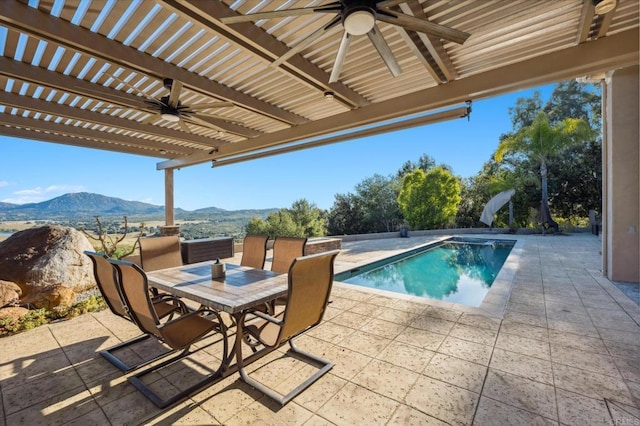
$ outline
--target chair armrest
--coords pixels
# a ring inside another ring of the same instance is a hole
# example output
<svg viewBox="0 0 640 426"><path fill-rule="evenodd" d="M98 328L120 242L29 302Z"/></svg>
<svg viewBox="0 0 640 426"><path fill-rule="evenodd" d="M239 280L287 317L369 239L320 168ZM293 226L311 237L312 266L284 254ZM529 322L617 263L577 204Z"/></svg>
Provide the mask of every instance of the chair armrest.
<svg viewBox="0 0 640 426"><path fill-rule="evenodd" d="M251 314L261 318L265 320L278 325L282 325L283 323L282 319L276 318L260 311L252 311Z"/></svg>

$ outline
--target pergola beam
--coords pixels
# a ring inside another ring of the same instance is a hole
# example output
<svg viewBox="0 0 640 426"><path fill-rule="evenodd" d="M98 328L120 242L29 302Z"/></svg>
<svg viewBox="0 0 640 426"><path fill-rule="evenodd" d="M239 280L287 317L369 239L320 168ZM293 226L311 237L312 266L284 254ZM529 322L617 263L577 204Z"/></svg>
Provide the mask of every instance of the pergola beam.
<svg viewBox="0 0 640 426"><path fill-rule="evenodd" d="M336 132L432 110L448 107L469 100L475 100L495 96L509 92L637 64L639 60L638 43L639 31L638 28L527 60L519 63L509 65L435 87L412 93L398 98L292 128L264 135L250 140L221 146L218 152L212 155L202 154L162 162L157 165L158 169L173 168L202 163L220 157L235 155L250 151L269 148Z"/></svg>
<svg viewBox="0 0 640 426"><path fill-rule="evenodd" d="M309 121L305 118L262 101L238 91L149 55L64 20L18 2L14 2L11 6L0 9L0 24L20 32L26 33L43 40L55 40L62 46L108 62L159 79L169 77L179 80L190 89L206 96L225 100L255 112L289 124L299 124Z"/></svg>

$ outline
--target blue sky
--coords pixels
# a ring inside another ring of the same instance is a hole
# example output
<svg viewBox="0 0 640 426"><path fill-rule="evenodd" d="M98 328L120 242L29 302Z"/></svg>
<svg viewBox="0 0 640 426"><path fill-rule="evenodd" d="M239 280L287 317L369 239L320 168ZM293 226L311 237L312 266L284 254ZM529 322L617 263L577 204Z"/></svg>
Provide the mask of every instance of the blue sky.
<svg viewBox="0 0 640 426"><path fill-rule="evenodd" d="M357 184L377 173L385 176L393 174L408 160L416 162L425 152L439 163L450 165L455 174L464 177L474 176L496 149L501 134L511 130L508 108L514 106L517 98L531 96L535 90L540 91L543 102L547 100L555 84L474 102L470 120L460 119L271 157L213 168L208 163L176 170L174 174L175 195L174 200L175 207L190 210L207 207L217 207L229 210L290 207L293 202L303 198L323 209L330 209L337 194L352 192ZM159 205L164 205L164 172L155 169L159 159L0 136L0 201L19 204L45 201L70 192L87 192Z"/></svg>

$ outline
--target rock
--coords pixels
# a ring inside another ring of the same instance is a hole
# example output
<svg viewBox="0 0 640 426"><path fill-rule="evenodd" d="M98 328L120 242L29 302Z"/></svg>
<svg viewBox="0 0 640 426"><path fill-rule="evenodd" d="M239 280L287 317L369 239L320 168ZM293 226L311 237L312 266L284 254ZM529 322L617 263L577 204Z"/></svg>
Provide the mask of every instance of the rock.
<svg viewBox="0 0 640 426"><path fill-rule="evenodd" d="M29 313L28 309L20 307L9 307L0 309L0 319L6 320L9 319L14 323L20 318L25 315Z"/></svg>
<svg viewBox="0 0 640 426"><path fill-rule="evenodd" d="M42 287L35 287L27 296L22 299L21 304L28 306L34 306L38 308L45 308L49 310L52 310L59 307L62 308L68 308L72 306L76 298L76 293L71 289L61 285L56 286Z"/></svg>
<svg viewBox="0 0 640 426"><path fill-rule="evenodd" d="M82 252L86 250L94 250L87 238L79 231L72 228L59 226L43 226L22 231L14 234L6 240L0 243L0 280L10 281L19 285L23 292L23 302L28 301L37 307L51 308L56 303L68 303L70 296L68 290L75 294L96 286L91 260Z"/></svg>
<svg viewBox="0 0 640 426"><path fill-rule="evenodd" d="M15 305L19 301L22 291L20 287L16 284L12 282L0 280L0 307L4 307L10 305Z"/></svg>

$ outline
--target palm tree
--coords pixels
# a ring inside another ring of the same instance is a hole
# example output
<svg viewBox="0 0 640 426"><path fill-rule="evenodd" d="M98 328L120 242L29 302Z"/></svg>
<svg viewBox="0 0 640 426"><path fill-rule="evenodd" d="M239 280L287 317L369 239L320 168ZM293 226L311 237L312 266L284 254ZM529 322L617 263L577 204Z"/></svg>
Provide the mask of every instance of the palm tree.
<svg viewBox="0 0 640 426"><path fill-rule="evenodd" d="M531 124L523 127L514 134L508 136L501 141L494 155L496 161L501 162L506 154L512 153L522 155L540 164L540 173L542 192L541 207L548 215L548 220L555 225L549 214L547 179L547 162L549 158L559 154L567 147L587 140L591 137L592 132L585 119L567 118L553 126L546 113L541 110Z"/></svg>

